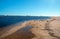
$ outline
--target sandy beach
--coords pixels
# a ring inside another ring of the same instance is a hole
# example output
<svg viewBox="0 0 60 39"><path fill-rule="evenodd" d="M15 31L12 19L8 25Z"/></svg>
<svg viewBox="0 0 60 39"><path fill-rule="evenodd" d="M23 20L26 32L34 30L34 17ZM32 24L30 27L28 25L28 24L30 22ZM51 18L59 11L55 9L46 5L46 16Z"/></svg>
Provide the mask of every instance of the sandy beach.
<svg viewBox="0 0 60 39"><path fill-rule="evenodd" d="M47 20L34 20L26 21L22 23L17 23L17 24L6 27L2 28L0 31L0 39L60 39L60 17L52 17L51 19Z"/></svg>

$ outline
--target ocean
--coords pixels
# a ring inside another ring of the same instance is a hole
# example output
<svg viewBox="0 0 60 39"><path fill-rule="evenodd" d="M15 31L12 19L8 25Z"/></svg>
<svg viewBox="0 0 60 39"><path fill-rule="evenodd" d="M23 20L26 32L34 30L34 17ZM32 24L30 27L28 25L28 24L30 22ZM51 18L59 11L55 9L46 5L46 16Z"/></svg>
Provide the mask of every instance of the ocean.
<svg viewBox="0 0 60 39"><path fill-rule="evenodd" d="M16 24L14 23L22 22L30 20L45 20L51 18L48 16L0 16L0 28L3 27L5 27L9 25Z"/></svg>

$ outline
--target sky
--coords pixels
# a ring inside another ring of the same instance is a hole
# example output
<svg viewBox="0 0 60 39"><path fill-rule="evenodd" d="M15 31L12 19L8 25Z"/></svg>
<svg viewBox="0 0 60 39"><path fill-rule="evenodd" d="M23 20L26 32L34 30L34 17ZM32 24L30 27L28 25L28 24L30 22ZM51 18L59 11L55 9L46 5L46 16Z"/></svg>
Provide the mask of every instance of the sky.
<svg viewBox="0 0 60 39"><path fill-rule="evenodd" d="M34 16L59 16L60 14L60 0L0 0L0 15L20 15L27 16L25 15Z"/></svg>

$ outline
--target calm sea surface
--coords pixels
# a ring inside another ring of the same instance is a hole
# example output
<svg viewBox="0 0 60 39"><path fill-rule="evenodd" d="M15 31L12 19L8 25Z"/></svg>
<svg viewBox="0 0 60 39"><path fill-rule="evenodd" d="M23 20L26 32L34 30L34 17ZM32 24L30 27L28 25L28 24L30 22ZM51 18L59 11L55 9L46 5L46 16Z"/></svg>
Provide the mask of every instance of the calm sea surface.
<svg viewBox="0 0 60 39"><path fill-rule="evenodd" d="M43 16L0 16L0 27L3 27L13 24L20 22L31 20L45 20L51 18L49 17L45 16L47 17Z"/></svg>

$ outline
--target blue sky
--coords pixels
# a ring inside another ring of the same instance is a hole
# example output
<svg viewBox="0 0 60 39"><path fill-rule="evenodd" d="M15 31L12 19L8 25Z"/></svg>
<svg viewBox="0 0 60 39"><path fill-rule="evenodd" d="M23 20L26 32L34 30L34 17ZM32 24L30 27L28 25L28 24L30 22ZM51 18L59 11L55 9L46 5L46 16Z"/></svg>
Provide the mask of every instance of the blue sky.
<svg viewBox="0 0 60 39"><path fill-rule="evenodd" d="M60 14L60 0L0 0L0 15L22 15L27 16L25 15L38 16L59 16Z"/></svg>

